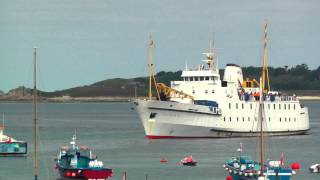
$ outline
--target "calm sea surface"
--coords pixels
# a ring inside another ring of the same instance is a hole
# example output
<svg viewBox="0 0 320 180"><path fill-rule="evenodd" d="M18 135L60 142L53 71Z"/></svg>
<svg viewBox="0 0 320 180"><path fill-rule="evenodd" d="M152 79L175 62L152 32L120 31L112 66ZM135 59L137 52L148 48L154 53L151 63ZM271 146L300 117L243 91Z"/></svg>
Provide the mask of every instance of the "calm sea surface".
<svg viewBox="0 0 320 180"><path fill-rule="evenodd" d="M129 180L144 180L147 173L149 180L223 180L227 176L221 165L229 158L237 154L236 149L241 141L244 145L244 152L257 158L257 145L256 138L201 139L192 139L148 140L144 138L144 131L136 113L132 110L130 103L68 103L64 104L39 104L40 155L40 179L54 180L59 178L53 167L54 163L53 159L59 147L68 144L76 128L79 145L87 145L92 147L99 158L108 167L113 168L115 173L113 179L121 180L121 173L126 170ZM307 180L315 180L320 179L320 174L312 174L308 172L308 167L315 162L320 163L320 101L305 101L304 104L309 107L311 126L310 135L267 138L268 151L268 157L278 158L283 150L289 163L296 160L301 164L301 170L294 179ZM32 108L30 103L0 103L0 112L6 114L5 122L7 127L6 134L21 140L29 141L29 152L27 157L0 157L0 180L15 179L24 180L33 179L32 120ZM191 168L178 166L177 162L184 156L191 154L199 161L199 166ZM159 164L160 157L165 157L169 160L169 164Z"/></svg>

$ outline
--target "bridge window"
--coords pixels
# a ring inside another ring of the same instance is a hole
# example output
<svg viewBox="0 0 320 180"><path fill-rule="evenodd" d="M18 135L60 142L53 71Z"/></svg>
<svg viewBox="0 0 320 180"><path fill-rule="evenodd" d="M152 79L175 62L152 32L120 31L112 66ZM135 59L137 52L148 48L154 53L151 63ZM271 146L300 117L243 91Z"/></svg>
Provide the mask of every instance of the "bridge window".
<svg viewBox="0 0 320 180"><path fill-rule="evenodd" d="M200 81L203 81L204 79L204 77L200 77Z"/></svg>
<svg viewBox="0 0 320 180"><path fill-rule="evenodd" d="M208 75L207 77L206 75L205 80L207 80L208 82L209 78Z"/></svg>
<svg viewBox="0 0 320 180"><path fill-rule="evenodd" d="M190 81L193 81L194 79L194 77L190 77Z"/></svg>

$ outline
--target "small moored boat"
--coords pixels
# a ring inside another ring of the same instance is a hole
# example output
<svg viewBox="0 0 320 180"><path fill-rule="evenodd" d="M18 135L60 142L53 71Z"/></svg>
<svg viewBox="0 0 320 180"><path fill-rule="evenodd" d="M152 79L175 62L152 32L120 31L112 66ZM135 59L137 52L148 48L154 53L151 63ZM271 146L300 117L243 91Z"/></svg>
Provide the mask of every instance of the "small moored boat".
<svg viewBox="0 0 320 180"><path fill-rule="evenodd" d="M194 160L192 156L192 155L188 156L187 156L179 162L180 165L189 166L196 166L197 165L197 161Z"/></svg>
<svg viewBox="0 0 320 180"><path fill-rule="evenodd" d="M311 171L309 172L316 173L320 173L320 164L315 164L311 165L309 169Z"/></svg>
<svg viewBox="0 0 320 180"><path fill-rule="evenodd" d="M27 153L27 142L21 141L16 140L11 137L4 135L3 132L5 128L3 124L1 125L0 126L0 156L11 156L22 155L26 155Z"/></svg>
<svg viewBox="0 0 320 180"><path fill-rule="evenodd" d="M96 156L92 154L92 150L87 146L83 146L79 147L76 143L76 136L74 135L70 143L72 147L65 146L61 147L58 155L56 161L56 167L59 171L61 177L65 178L78 179L107 179L112 176L112 169L106 168L103 167L103 162L98 160Z"/></svg>

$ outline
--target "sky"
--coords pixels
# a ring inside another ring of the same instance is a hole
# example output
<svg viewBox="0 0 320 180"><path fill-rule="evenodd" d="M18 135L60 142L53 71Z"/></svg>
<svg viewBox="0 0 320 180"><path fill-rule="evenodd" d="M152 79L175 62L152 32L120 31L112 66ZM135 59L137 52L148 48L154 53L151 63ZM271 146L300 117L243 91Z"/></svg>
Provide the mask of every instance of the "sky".
<svg viewBox="0 0 320 180"><path fill-rule="evenodd" d="M155 41L154 57L155 71L175 71L184 69L186 63L190 66L197 66L204 57L201 53L206 52L209 47L209 43L213 38L216 49L219 67L224 68L227 63L235 63L241 66L261 66L263 51L263 25L266 18L269 24L268 64L276 67L288 65L290 67L304 63L308 65L310 69L315 69L320 65L318 49L320 40L319 33L320 1L316 0L240 0L96 0L1 0L0 5L0 87L4 92L21 85L32 87L32 71L33 47L38 47L38 85L41 90L52 91L79 86L88 85L102 80L119 77L124 78L130 78L147 75L147 45L150 34Z"/></svg>

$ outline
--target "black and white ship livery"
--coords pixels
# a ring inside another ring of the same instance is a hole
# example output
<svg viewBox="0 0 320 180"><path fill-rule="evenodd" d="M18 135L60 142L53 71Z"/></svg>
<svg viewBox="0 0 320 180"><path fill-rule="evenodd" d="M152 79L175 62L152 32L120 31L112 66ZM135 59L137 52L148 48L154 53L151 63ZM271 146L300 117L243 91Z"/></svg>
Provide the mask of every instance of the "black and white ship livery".
<svg viewBox="0 0 320 180"><path fill-rule="evenodd" d="M157 100L153 98L145 99L136 99L133 101L135 109L142 122L145 131L146 137L151 139L166 138L204 138L252 136L258 136L260 129L258 121L259 98L260 94L259 83L254 80L243 79L242 70L237 64L227 64L224 73L223 78L220 77L215 55L214 49L210 48L209 53L203 53L206 57L203 64L194 69L187 68L181 73L182 81L171 81L171 87L167 87L161 83L155 83L157 88L158 96ZM267 135L290 135L305 134L309 129L309 121L308 108L302 105L296 96L285 96L275 91L270 91L270 87L266 65L266 60L264 56L262 76L263 90L263 104L266 114L264 132ZM150 87L152 78L152 74L150 74ZM154 72L151 68L150 72Z"/></svg>

